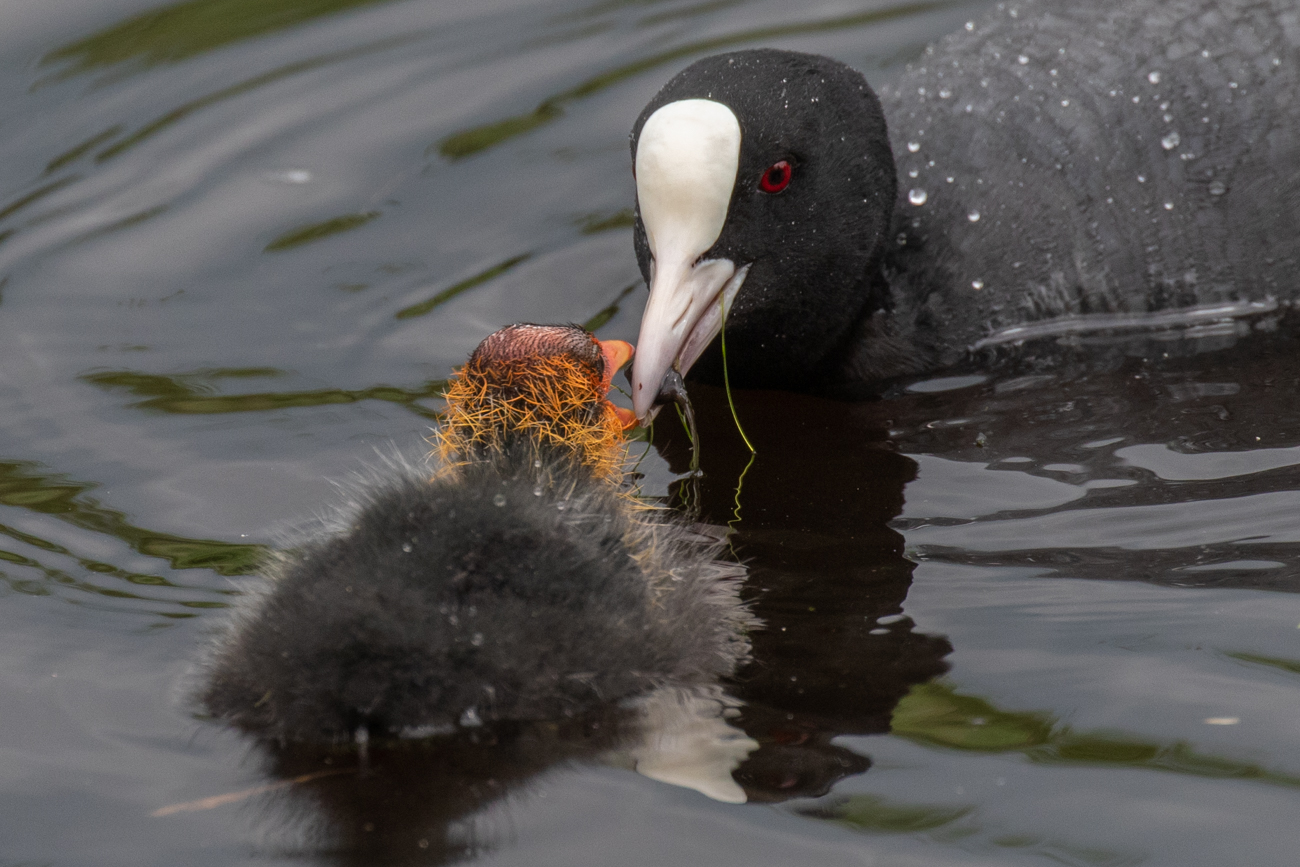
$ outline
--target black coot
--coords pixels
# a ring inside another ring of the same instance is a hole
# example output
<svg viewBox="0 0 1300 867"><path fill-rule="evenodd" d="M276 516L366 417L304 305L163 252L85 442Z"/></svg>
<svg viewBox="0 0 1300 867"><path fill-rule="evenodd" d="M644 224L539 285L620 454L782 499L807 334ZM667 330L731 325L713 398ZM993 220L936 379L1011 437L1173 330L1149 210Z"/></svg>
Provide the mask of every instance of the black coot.
<svg viewBox="0 0 1300 867"><path fill-rule="evenodd" d="M1300 293L1300 15L1292 0L1030 0L1008 3L933 46L877 98L859 73L828 58L775 50L743 51L701 59L673 78L642 112L631 133L638 197L635 251L651 289L633 373L635 412L644 418L669 367L720 380L716 335L723 303L731 383L797 389L932 371L954 364L981 347L1097 329L1114 331L1213 323L1229 334L1274 324Z"/></svg>

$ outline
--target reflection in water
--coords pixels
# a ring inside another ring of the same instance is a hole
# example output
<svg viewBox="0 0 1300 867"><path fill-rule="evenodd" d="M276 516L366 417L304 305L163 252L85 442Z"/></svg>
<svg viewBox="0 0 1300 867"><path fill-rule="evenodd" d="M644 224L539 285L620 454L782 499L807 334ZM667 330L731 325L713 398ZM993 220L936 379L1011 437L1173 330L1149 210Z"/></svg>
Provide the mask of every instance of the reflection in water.
<svg viewBox="0 0 1300 867"><path fill-rule="evenodd" d="M205 94L182 104L148 121L129 134L116 140L96 153L95 161L101 163L118 156L199 112L213 107L226 101L258 90L278 82L363 56L388 50L419 37L405 36L382 40L376 43L309 58L277 67L269 71L239 81L234 84Z"/></svg>
<svg viewBox="0 0 1300 867"><path fill-rule="evenodd" d="M427 300L398 311L395 315L398 320L420 317L428 314L454 298L469 290L486 283L509 271L519 264L530 259L533 253L524 253L509 258L442 290Z"/></svg>
<svg viewBox="0 0 1300 867"><path fill-rule="evenodd" d="M228 577L250 573L265 554L262 546L233 544L214 540L191 539L145 529L130 523L122 512L105 508L85 495L97 485L72 481L26 461L0 461L0 505L54 518L83 530L117 539L142 555L163 559L173 569L206 569ZM170 619L196 617L195 609L227 607L223 598L235 592L229 589L211 590L179 583L161 576L128 570L99 559L81 555L58 543L7 524L0 524L0 534L10 541L0 552L0 582L15 592L30 595L48 595L68 588L79 592L69 600L87 605L86 593L97 602L120 600L138 611L142 606L134 603L162 603L181 608L157 610L151 612Z"/></svg>
<svg viewBox="0 0 1300 867"><path fill-rule="evenodd" d="M45 174L52 173L81 158L98 146L120 135L123 130L122 124L115 124L77 144L54 157L46 164ZM58 186L63 186L79 179L76 175L66 177L57 182ZM6 216L8 211L0 211L0 217Z"/></svg>
<svg viewBox="0 0 1300 867"><path fill-rule="evenodd" d="M1035 855L1052 863L1098 867L1134 867L1148 859L1144 853L1092 846L1008 828L986 826L980 820L976 803L953 805L902 802L871 795L854 795L837 799L833 802L800 809L799 814L808 818L824 820L863 834L904 834L921 836L943 843L961 842L965 848L978 848L1008 856L1018 851Z"/></svg>
<svg viewBox="0 0 1300 867"><path fill-rule="evenodd" d="M435 420L441 416L438 411L424 405L422 401L442 399L448 380L430 380L415 388L380 385L362 389L332 389L234 394L214 394L215 383L221 380L240 380L283 376L286 372L273 368L220 368L170 375L146 373L128 370L100 370L82 374L79 379L109 391L122 390L142 399L128 404L133 408L170 414L193 415L257 412L354 403L370 399L400 404L419 416ZM423 315L451 298L500 275L528 257L524 255L513 258L443 290L428 301L399 311L396 315L399 319ZM623 288L610 303L582 323L584 330L595 331L607 324L620 310L624 301L638 286L634 284Z"/></svg>
<svg viewBox="0 0 1300 867"><path fill-rule="evenodd" d="M900 702L893 716L893 734L919 744L950 750L987 754L1020 753L1032 764L1091 768L1140 769L1208 779L1252 780L1288 788L1300 788L1300 776L1270 770L1255 763L1206 753L1183 741L1166 742L1110 731L1078 732L1045 713L1006 711L981 698L958 694L950 683L919 684ZM937 841L963 841L966 847L988 851L1025 850L1058 862L1133 866L1148 859L1142 853L1089 846L1036 833L1022 820L1008 827L983 815L977 802L941 803L909 803L875 795L857 794L837 797L795 809L803 817L831 822L864 834L923 834Z"/></svg>
<svg viewBox="0 0 1300 867"><path fill-rule="evenodd" d="M0 220L5 219L42 198L80 180L80 175L69 175L54 181L43 184L21 195L0 207ZM8 232L3 237L8 237Z"/></svg>
<svg viewBox="0 0 1300 867"><path fill-rule="evenodd" d="M634 770L649 778L695 790L715 800L732 803L745 803L747 794L733 779L733 772L759 745L731 723L739 714L739 702L717 687L701 687L693 689L663 688L640 699L633 706L638 717L639 738L606 758L621 754L628 757Z"/></svg>
<svg viewBox="0 0 1300 867"><path fill-rule="evenodd" d="M413 390L383 385L358 390L328 389L287 392L267 392L231 395L212 394L212 382L227 379L243 379L280 376L283 372L270 368L235 368L198 371L193 373L170 375L150 374L125 370L93 372L81 375L82 380L107 390L124 390L143 399L129 405L135 408L180 415L255 412L379 400L400 404L422 417L437 418L437 412L419 404L421 400L441 398L447 386L447 380L432 380Z"/></svg>
<svg viewBox="0 0 1300 867"><path fill-rule="evenodd" d="M1300 505L1300 463L1292 450L1300 441L1300 378L1296 339L1287 330L1257 335L1225 352L1178 358L1175 345L1140 344L1141 354L1066 360L1016 364L1001 377L964 390L939 394L910 394L873 405L879 418L888 414L896 442L907 451L933 454L977 468L983 482L971 488L997 502L998 479L1011 497L1004 505L981 508L978 501L925 504L896 522L915 558L984 566L1025 566L1077 578L1136 580L1179 586L1238 587L1300 591L1300 540L1291 517ZM1053 484L1067 493L1038 507L1027 503L1021 480Z"/></svg>
<svg viewBox="0 0 1300 867"><path fill-rule="evenodd" d="M752 29L692 42L610 69L546 99L529 112L458 132L444 138L429 149L453 160L468 157L539 128L563 117L565 104L591 96L620 83L671 63L741 45L805 34L840 31L877 24L943 7L942 2L919 2L833 18ZM655 19L642 23L648 27Z"/></svg>
<svg viewBox="0 0 1300 867"><path fill-rule="evenodd" d="M1293 674L1300 675L1300 660L1290 659L1283 659L1242 652L1230 652L1225 655L1233 659L1247 663L1269 667Z"/></svg>
<svg viewBox="0 0 1300 867"><path fill-rule="evenodd" d="M97 485L70 481L57 474L43 472L31 462L0 462L0 503L52 516L80 528L120 539L140 554L165 559L173 569L207 568L228 576L247 574L254 569L264 553L262 546L225 543L211 540L191 539L148 530L129 523L123 513L102 507L92 499L82 496ZM136 576L144 583L168 586L166 580L156 576ZM112 568L105 566L92 571L105 572Z"/></svg>
<svg viewBox="0 0 1300 867"><path fill-rule="evenodd" d="M611 214L598 212L583 215L576 222L583 235L594 235L602 232L623 229L631 229L635 224L634 211L626 207Z"/></svg>
<svg viewBox="0 0 1300 867"><path fill-rule="evenodd" d="M297 227L274 238L264 247L264 252L277 252L294 248L363 226L379 216L378 211L368 211L363 213L342 215L323 221Z"/></svg>
<svg viewBox="0 0 1300 867"><path fill-rule="evenodd" d="M744 802L745 792L732 780L732 770L758 745L734 726L737 702L716 686L702 685L693 688L665 687L624 705L606 706L577 717L555 721L497 723L440 737L372 743L363 750L260 743L258 747L274 784L257 810L278 835L305 837L314 851L340 865L453 863L492 849L497 841L477 832L472 818L508 795L523 793L545 773L576 763L624 768L728 802ZM161 808L154 815L163 816L206 807L221 797Z"/></svg>
<svg viewBox="0 0 1300 867"><path fill-rule="evenodd" d="M111 27L48 52L42 59L42 65L67 64L58 75L64 77L132 61L141 68L175 62L243 40L264 36L301 25L313 19L392 0L190 0L137 15Z"/></svg>
<svg viewBox="0 0 1300 867"><path fill-rule="evenodd" d="M1300 789L1300 775L1270 770L1257 763L1208 754L1185 741L1163 742L1150 738L1109 731L1077 731L1044 712L1004 711L985 699L958 694L950 683L919 684L896 707L891 727L893 734L924 745L982 753L1021 752L1032 763L1136 768L1211 778L1250 779Z"/></svg>
<svg viewBox="0 0 1300 867"><path fill-rule="evenodd" d="M466 731L451 737L372 746L362 767L354 750L325 750L298 745L281 748L262 746L270 776L286 780L338 767L358 768L355 773L314 779L274 797L264 806L267 820L283 832L297 824L306 825L300 832L320 855L339 865L455 863L491 846L492 842L478 839L469 818L560 763L592 759L622 742L629 724L626 713L613 709L560 723L516 724Z"/></svg>
<svg viewBox="0 0 1300 867"><path fill-rule="evenodd" d="M694 385L691 392L702 437L701 460L707 472L696 482L686 480L678 490L697 502L703 521L734 522L733 549L750 570L746 596L766 628L752 636L753 661L737 674L728 689L744 703L737 723L761 745L735 773L751 800L775 801L824 794L838 779L867 770L869 760L831 742L839 734L887 734L895 705L916 685L945 672L948 640L914 631L915 624L901 612L915 566L902 556L903 538L886 525L903 506L903 486L915 476L915 462L893 450L884 428L854 405L786 394L736 393L737 411L758 453L753 463L736 431L722 390ZM680 426L660 422L654 440L675 470L686 470L690 452Z"/></svg>

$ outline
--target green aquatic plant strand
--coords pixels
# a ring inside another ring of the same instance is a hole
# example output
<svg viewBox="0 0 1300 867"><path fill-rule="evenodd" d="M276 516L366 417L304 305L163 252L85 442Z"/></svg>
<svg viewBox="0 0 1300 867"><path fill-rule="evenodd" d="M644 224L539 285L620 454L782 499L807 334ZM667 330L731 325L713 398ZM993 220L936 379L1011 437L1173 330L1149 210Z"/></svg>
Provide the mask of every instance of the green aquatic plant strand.
<svg viewBox="0 0 1300 867"><path fill-rule="evenodd" d="M741 494L745 477L756 458L756 451L747 436L739 420L730 389L726 348L725 331L726 313L725 300L721 294L719 298L721 316L720 337L720 345L723 363L724 388L730 410L737 430L750 453L751 457L739 476L734 495L734 503L733 518L728 524L729 528L733 528L741 521ZM732 554L736 553L733 547Z"/></svg>
<svg viewBox="0 0 1300 867"><path fill-rule="evenodd" d="M639 469L644 460L653 447L651 441L647 439L645 442L645 447L627 472L631 474L639 473Z"/></svg>
<svg viewBox="0 0 1300 867"><path fill-rule="evenodd" d="M694 418L689 402L684 403L674 401L673 405L682 427L685 431L691 447L691 459L687 475L680 479L675 491L670 497L675 496L679 502L682 512L693 519L699 516L701 505L699 485L702 474L700 468L699 437Z"/></svg>
<svg viewBox="0 0 1300 867"><path fill-rule="evenodd" d="M635 431L629 434L629 442L640 440L644 442L645 447L641 453L627 471L629 475L638 473L641 465L653 447L653 421L649 426L639 429L639 436ZM617 386L613 386L624 394L628 394ZM637 499L646 499L638 493Z"/></svg>
<svg viewBox="0 0 1300 867"><path fill-rule="evenodd" d="M756 451L743 429L739 420L730 389L725 334L725 326L727 311L725 305L725 300L721 294L719 298L721 315L720 344L723 365L724 387L729 407L737 430L751 454L756 455Z"/></svg>
<svg viewBox="0 0 1300 867"><path fill-rule="evenodd" d="M680 422L687 435L691 448L691 458L689 469L690 475L698 475L700 471L700 451L699 440L694 421L693 415L688 415L683 409L681 404L674 403L674 407L677 413Z"/></svg>
<svg viewBox="0 0 1300 867"><path fill-rule="evenodd" d="M756 460L756 452L751 450L750 458L738 479L733 498L734 507L732 520L728 521L728 528L734 530L741 520L741 494L745 477ZM739 555L736 551L729 537L728 545L733 555L739 559Z"/></svg>

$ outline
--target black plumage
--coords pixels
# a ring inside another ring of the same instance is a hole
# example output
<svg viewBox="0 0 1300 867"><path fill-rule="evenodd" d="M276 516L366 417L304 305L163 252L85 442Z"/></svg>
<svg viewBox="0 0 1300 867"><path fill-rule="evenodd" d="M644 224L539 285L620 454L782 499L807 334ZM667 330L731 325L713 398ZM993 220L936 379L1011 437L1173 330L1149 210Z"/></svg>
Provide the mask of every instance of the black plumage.
<svg viewBox="0 0 1300 867"><path fill-rule="evenodd" d="M701 259L726 258L751 268L726 321L731 384L807 390L835 382L867 382L947 368L988 347L1094 331L1111 333L1170 328L1169 312L1201 309L1197 323L1239 321L1218 330L1230 340L1258 323L1271 328L1300 293L1300 27L1291 0L1101 0L1028 0L1005 4L931 47L876 97L857 71L829 58L761 48L702 59L675 76L648 105L633 130L633 154L641 127L655 109L677 99L713 99L733 109L744 133L736 182L723 232ZM781 159L794 163L794 179L778 196L759 189L761 172ZM721 381L717 340L693 371L701 379ZM635 248L648 282L652 263L644 225L638 220ZM656 338L642 331L643 353Z"/></svg>

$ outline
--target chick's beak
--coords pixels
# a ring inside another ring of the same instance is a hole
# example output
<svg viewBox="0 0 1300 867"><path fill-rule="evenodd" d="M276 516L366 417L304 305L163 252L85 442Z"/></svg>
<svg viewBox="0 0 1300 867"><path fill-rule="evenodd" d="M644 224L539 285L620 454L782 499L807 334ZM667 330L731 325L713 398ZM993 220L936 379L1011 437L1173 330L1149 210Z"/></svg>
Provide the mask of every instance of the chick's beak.
<svg viewBox="0 0 1300 867"><path fill-rule="evenodd" d="M596 340L600 347L605 364L604 375L604 383L607 390L611 387L613 376L631 360L635 351L633 346L626 341L618 340L610 340L604 341ZM624 431L629 430L637 424L637 416L630 410L622 407L614 406L615 411Z"/></svg>
<svg viewBox="0 0 1300 867"><path fill-rule="evenodd" d="M611 386L614 375L631 360L635 352L634 348L630 343L620 340L596 340L600 347L605 364L604 371L604 382L607 388Z"/></svg>
<svg viewBox="0 0 1300 867"><path fill-rule="evenodd" d="M633 411L624 407L614 406L616 416L619 420L623 431L629 430L635 427L638 423L638 419Z"/></svg>

